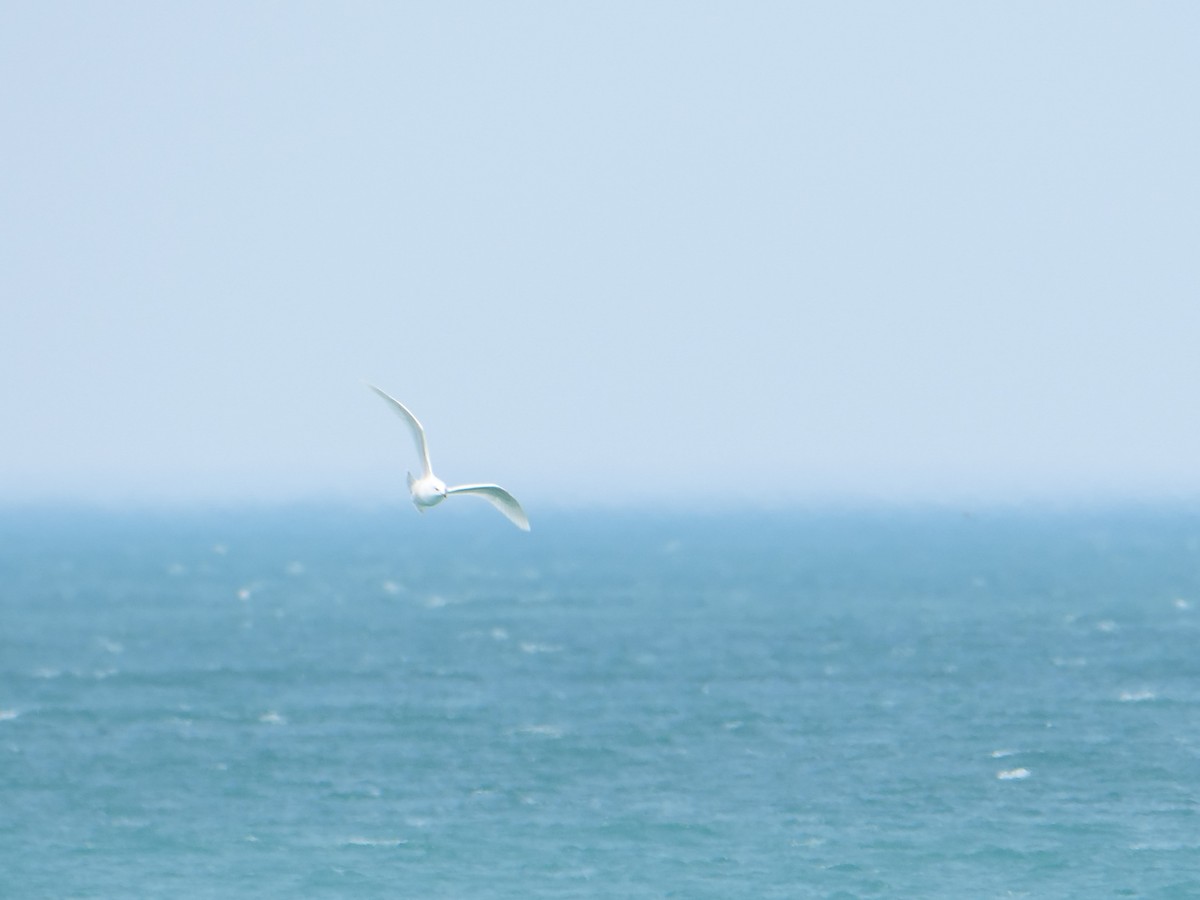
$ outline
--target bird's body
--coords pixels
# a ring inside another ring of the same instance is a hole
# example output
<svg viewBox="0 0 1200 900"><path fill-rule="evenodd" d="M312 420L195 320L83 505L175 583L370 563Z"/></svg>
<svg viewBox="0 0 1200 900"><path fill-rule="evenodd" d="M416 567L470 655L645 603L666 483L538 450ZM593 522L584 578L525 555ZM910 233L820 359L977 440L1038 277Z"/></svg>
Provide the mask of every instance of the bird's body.
<svg viewBox="0 0 1200 900"><path fill-rule="evenodd" d="M444 499L447 493L447 488L444 482L432 475L418 479L413 477L410 472L408 479L408 485L414 504L420 510L437 505Z"/></svg>
<svg viewBox="0 0 1200 900"><path fill-rule="evenodd" d="M515 498L504 489L495 484L471 484L449 487L433 473L424 429L414 415L400 402L375 386L368 385L392 407L407 423L422 461L422 473L419 478L408 473L408 485L413 502L419 511L435 506L451 494L475 494L490 502L518 527L527 532L530 528L528 518Z"/></svg>

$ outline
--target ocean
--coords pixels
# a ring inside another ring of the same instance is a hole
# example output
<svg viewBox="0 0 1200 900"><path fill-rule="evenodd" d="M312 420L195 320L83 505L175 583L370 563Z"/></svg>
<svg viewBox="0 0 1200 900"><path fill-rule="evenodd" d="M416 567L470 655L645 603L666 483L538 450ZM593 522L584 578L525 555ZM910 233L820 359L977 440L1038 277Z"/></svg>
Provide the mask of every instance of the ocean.
<svg viewBox="0 0 1200 900"><path fill-rule="evenodd" d="M1038 897L1200 897L1200 509L1173 507L1056 510L836 509L709 515L531 511L534 531L523 535L482 503L416 514L409 506L364 510L306 507L165 513L29 509L0 514L0 896L17 898Z"/></svg>

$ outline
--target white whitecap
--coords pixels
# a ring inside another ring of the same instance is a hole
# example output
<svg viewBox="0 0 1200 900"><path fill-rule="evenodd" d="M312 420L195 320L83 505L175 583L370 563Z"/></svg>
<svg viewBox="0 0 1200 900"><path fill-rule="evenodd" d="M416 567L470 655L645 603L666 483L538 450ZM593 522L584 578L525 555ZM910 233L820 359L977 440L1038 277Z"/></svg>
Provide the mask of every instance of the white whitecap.
<svg viewBox="0 0 1200 900"><path fill-rule="evenodd" d="M995 777L1000 780L1020 780L1030 777L1031 772L1028 768L1020 767L1011 769L998 771Z"/></svg>
<svg viewBox="0 0 1200 900"><path fill-rule="evenodd" d="M557 645L543 644L532 642L521 642L520 647L521 651L528 654L549 653L556 653L562 651L562 646Z"/></svg>
<svg viewBox="0 0 1200 900"><path fill-rule="evenodd" d="M518 727L515 732L519 734L546 737L556 739L563 737L563 729L557 726L545 724L532 724Z"/></svg>
<svg viewBox="0 0 1200 900"><path fill-rule="evenodd" d="M1131 690L1123 690L1118 696L1119 702L1143 702L1156 699L1156 695L1153 691L1145 690L1129 691Z"/></svg>
<svg viewBox="0 0 1200 900"><path fill-rule="evenodd" d="M395 847L403 845L407 843L407 839L397 838L382 838L350 837L339 842L343 846L362 846L385 847Z"/></svg>

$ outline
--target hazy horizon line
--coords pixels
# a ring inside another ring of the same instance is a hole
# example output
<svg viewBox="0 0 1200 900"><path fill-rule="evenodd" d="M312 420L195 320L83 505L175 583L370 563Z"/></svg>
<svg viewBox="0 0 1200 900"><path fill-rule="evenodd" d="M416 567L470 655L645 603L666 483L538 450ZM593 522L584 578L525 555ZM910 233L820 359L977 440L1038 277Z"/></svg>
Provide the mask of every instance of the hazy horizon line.
<svg viewBox="0 0 1200 900"><path fill-rule="evenodd" d="M909 511L967 514L1041 511L1046 513L1141 509L1200 509L1200 491L1123 492L1033 491L1003 495L982 492L976 495L829 493L733 501L697 494L615 501L591 497L523 502L532 517L577 514L615 515L626 514L646 515L743 516L782 514ZM366 497L316 493L285 495L188 497L139 495L118 497L67 495L0 497L0 516L7 517L23 513L198 514L229 512L336 511L350 513L414 512L407 497ZM444 510L430 511L429 516L454 515Z"/></svg>

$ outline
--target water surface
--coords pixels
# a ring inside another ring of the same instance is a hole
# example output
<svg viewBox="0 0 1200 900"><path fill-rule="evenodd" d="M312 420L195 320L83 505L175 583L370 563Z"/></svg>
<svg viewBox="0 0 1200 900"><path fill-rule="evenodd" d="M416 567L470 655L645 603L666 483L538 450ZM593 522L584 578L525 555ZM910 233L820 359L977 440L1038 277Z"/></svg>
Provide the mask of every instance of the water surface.
<svg viewBox="0 0 1200 900"><path fill-rule="evenodd" d="M1200 896L1200 514L1179 508L1055 513L816 512L725 517L542 514L526 536L489 510L418 516L408 508L379 511L304 509L174 514L29 511L0 519L0 895L18 897L521 897Z"/></svg>

